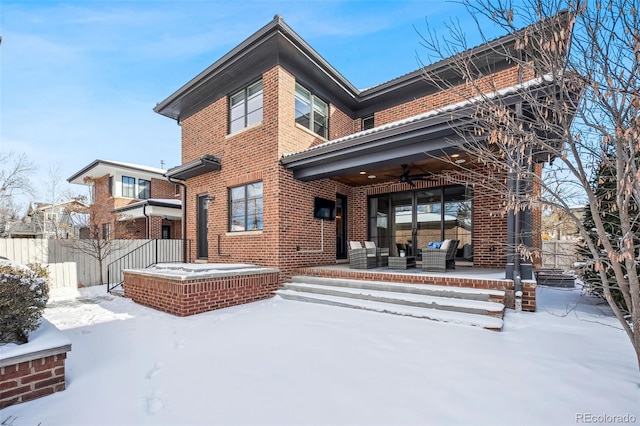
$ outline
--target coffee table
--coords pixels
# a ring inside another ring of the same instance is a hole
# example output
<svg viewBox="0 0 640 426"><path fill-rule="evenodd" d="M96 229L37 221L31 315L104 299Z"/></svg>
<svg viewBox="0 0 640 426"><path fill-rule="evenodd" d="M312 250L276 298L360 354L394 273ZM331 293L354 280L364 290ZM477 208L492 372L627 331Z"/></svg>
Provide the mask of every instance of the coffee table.
<svg viewBox="0 0 640 426"><path fill-rule="evenodd" d="M404 257L389 257L388 264L389 269L403 269L405 270L411 267L416 267L416 261L414 256L406 256Z"/></svg>

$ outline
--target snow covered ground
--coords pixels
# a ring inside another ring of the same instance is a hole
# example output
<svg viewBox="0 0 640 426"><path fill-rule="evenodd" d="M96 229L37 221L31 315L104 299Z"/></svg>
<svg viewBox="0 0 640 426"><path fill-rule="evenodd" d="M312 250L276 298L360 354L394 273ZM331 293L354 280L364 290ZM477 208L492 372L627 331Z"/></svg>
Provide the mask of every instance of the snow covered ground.
<svg viewBox="0 0 640 426"><path fill-rule="evenodd" d="M129 300L107 295L103 287L82 289L78 299L53 301L44 315L73 342L67 361L67 391L1 410L0 422L3 426L98 425L432 425L458 424L475 425L569 425L621 416L640 424L640 377L631 346L607 308L596 299L582 295L580 290L538 288L538 313L506 313L504 330L500 333L469 327L328 306L273 299L184 318L179 318L137 305Z"/></svg>

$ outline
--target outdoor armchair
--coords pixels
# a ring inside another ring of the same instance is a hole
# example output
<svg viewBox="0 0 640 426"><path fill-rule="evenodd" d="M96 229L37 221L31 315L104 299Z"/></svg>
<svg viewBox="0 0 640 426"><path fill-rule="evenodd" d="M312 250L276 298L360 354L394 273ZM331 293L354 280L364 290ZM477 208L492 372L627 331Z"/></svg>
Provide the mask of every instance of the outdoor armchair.
<svg viewBox="0 0 640 426"><path fill-rule="evenodd" d="M367 251L368 255L375 255L377 267L384 266L388 266L388 261L390 253L389 248L385 248L377 247L376 246L375 242L371 241L365 241L364 244Z"/></svg>
<svg viewBox="0 0 640 426"><path fill-rule="evenodd" d="M433 248L427 247L422 250L422 267L423 271L442 272L446 272L446 268L455 269L455 259L459 242L459 240L445 240L442 244L440 248Z"/></svg>
<svg viewBox="0 0 640 426"><path fill-rule="evenodd" d="M349 260L351 269L368 269L376 267L377 262L375 253L368 252L366 248L362 247L361 243L357 241L349 241Z"/></svg>

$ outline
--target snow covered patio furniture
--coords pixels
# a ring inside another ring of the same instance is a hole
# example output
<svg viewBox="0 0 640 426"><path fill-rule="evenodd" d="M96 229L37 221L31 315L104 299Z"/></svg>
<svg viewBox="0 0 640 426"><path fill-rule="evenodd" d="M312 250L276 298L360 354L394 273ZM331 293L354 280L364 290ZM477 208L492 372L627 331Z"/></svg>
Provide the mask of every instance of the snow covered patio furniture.
<svg viewBox="0 0 640 426"><path fill-rule="evenodd" d="M445 240L439 248L435 248L427 247L422 250L422 267L423 271L440 272L446 272L446 268L455 269L455 259L457 248L459 244L459 240Z"/></svg>
<svg viewBox="0 0 640 426"><path fill-rule="evenodd" d="M375 268L377 263L375 251L370 251L363 247L361 243L357 241L349 241L349 260L351 269L368 269Z"/></svg>
<svg viewBox="0 0 640 426"><path fill-rule="evenodd" d="M369 255L375 254L376 260L376 266L381 267L388 265L389 255L390 255L389 248L382 248L376 246L375 242L371 241L365 241L364 245Z"/></svg>

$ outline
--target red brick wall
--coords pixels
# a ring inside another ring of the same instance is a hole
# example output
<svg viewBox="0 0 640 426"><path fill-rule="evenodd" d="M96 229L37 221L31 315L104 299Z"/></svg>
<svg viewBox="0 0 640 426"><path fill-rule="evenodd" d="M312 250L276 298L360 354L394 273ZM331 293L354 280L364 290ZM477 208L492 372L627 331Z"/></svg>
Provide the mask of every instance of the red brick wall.
<svg viewBox="0 0 640 426"><path fill-rule="evenodd" d="M236 275L228 277L211 277L184 281L155 276L151 276L130 272L125 272L125 297L131 298L134 302L178 316L186 316L251 302L271 297L273 293L279 286L279 276L277 271L244 275Z"/></svg>
<svg viewBox="0 0 640 426"><path fill-rule="evenodd" d="M60 391L65 390L65 366L66 352L58 354L44 357L0 367L0 409L15 404L28 401Z"/></svg>
<svg viewBox="0 0 640 426"><path fill-rule="evenodd" d="M181 199L181 190L176 194L176 184L170 182L166 180L161 179L151 178L150 198L161 199Z"/></svg>
<svg viewBox="0 0 640 426"><path fill-rule="evenodd" d="M417 98L408 102L375 112L374 117L375 126L378 126L406 118L411 116L430 111L467 100L478 96L478 89L489 92L518 84L518 68L514 66L483 78L477 82L478 88L471 84L462 84L452 89L438 92Z"/></svg>

